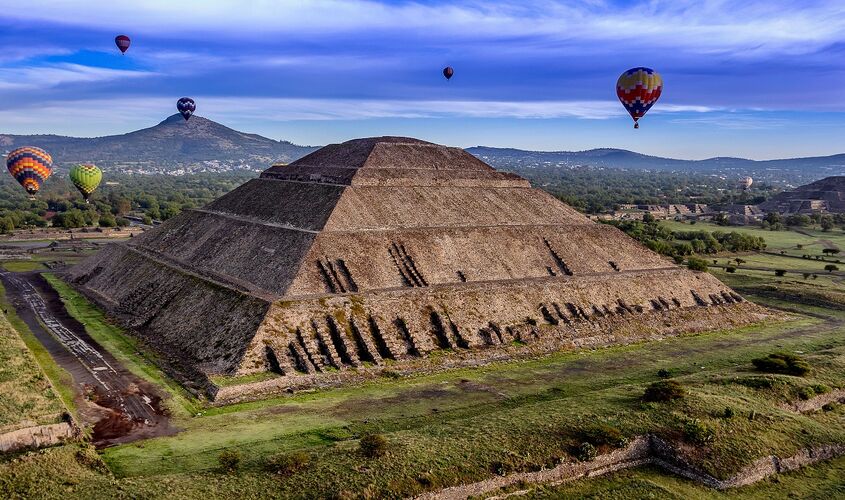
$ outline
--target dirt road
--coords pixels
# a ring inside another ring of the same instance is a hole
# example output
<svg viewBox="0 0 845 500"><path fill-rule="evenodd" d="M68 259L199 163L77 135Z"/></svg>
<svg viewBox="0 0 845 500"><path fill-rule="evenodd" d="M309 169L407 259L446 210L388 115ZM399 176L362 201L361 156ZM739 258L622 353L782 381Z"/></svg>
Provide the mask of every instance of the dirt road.
<svg viewBox="0 0 845 500"><path fill-rule="evenodd" d="M9 299L18 314L59 365L71 374L81 401L80 414L84 422L93 425L93 442L100 447L172 432L166 413L161 406L161 398L156 389L122 367L118 361L87 334L83 325L68 314L58 295L38 272L15 273L0 270L0 278L3 282Z"/></svg>

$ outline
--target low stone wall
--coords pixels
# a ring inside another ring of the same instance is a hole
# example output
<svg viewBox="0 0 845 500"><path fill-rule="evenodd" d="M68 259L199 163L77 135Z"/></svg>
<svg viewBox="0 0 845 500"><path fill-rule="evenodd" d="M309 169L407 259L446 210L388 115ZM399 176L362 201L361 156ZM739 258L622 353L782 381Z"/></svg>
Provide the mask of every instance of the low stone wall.
<svg viewBox="0 0 845 500"><path fill-rule="evenodd" d="M845 389L837 389L825 394L820 395L807 400L801 400L782 406L786 409L801 413L809 412L819 410L825 405L832 402L845 403Z"/></svg>
<svg viewBox="0 0 845 500"><path fill-rule="evenodd" d="M652 464L670 472L720 490L748 485L778 473L790 471L819 461L833 458L845 454L845 444L831 444L805 449L790 457L782 459L774 455L761 458L726 480L721 480L697 470L679 459L677 453L668 443L652 435L634 437L627 447L618 449L587 462L565 462L554 468L533 472L518 473L492 478L472 484L451 487L417 496L421 500L453 500L469 498L493 492L519 484L532 483L555 485L589 477L594 477L641 465ZM525 494L525 490L504 493L502 497Z"/></svg>
<svg viewBox="0 0 845 500"><path fill-rule="evenodd" d="M74 428L68 423L62 423L52 424L26 428L2 434L0 434L0 452L8 452L31 448L38 448L46 446L52 446L73 438L75 434Z"/></svg>

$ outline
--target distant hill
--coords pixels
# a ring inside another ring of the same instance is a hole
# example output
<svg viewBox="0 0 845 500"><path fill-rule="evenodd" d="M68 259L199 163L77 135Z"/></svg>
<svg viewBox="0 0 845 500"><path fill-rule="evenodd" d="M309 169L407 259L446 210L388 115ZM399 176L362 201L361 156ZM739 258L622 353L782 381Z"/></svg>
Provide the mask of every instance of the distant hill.
<svg viewBox="0 0 845 500"><path fill-rule="evenodd" d="M664 170L719 174L726 176L740 176L749 175L759 180L765 180L777 183L804 183L831 175L845 175L845 154L828 156L758 161L731 157L719 157L702 160L685 160L650 156L626 150L605 148L582 151L564 151L548 152L478 146L466 150L496 168L518 172L550 168L563 168L586 167L640 170Z"/></svg>
<svg viewBox="0 0 845 500"><path fill-rule="evenodd" d="M54 135L16 135L0 134L0 148L5 152L20 146L29 145L41 147L51 154L58 169L65 170L74 164L91 162L108 171L179 174L193 172L210 172L240 170L264 170L275 162L290 162L311 152L318 148L296 145L286 141L276 141L259 135L240 132L205 118L195 115L187 122L178 114L174 114L155 126L120 135L91 138L78 138Z"/></svg>

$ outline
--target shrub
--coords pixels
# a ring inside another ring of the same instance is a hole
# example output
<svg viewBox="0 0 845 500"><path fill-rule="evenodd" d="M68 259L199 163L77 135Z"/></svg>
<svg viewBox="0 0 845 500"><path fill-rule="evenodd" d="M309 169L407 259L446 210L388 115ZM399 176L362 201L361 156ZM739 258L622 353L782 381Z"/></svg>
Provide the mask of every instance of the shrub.
<svg viewBox="0 0 845 500"><path fill-rule="evenodd" d="M715 439L715 435L712 429L698 419L690 419L685 422L683 429L684 436L686 440L694 444L703 445L711 442Z"/></svg>
<svg viewBox="0 0 845 500"><path fill-rule="evenodd" d="M671 373L668 369L662 368L657 371L657 376L662 379L670 378L671 377Z"/></svg>
<svg viewBox="0 0 845 500"><path fill-rule="evenodd" d="M607 445L615 447L622 447L628 445L628 440L618 428L605 424L598 424L585 429L581 432L581 436L585 442L589 443L595 446Z"/></svg>
<svg viewBox="0 0 845 500"><path fill-rule="evenodd" d="M730 419L734 417L735 415L734 409L730 407L726 407L722 415L723 419Z"/></svg>
<svg viewBox="0 0 845 500"><path fill-rule="evenodd" d="M388 445L387 439L382 434L369 434L362 437L359 443L360 450L363 455L370 458L380 457L386 454Z"/></svg>
<svg viewBox="0 0 845 500"><path fill-rule="evenodd" d="M237 450L229 449L223 451L218 457L218 462L223 470L227 472L233 472L238 469L241 461L241 453Z"/></svg>
<svg viewBox="0 0 845 500"><path fill-rule="evenodd" d="M812 386L812 387L815 393L819 395L825 394L831 391L831 388L823 384L816 384Z"/></svg>
<svg viewBox="0 0 845 500"><path fill-rule="evenodd" d="M826 412L828 412L836 410L837 404L838 403L833 402L829 402L822 406L822 410Z"/></svg>
<svg viewBox="0 0 845 500"><path fill-rule="evenodd" d="M650 384L645 390L642 399L646 402L663 402L683 398L685 394L683 387L677 382L673 380L662 380Z"/></svg>
<svg viewBox="0 0 845 500"><path fill-rule="evenodd" d="M808 400L815 396L816 394L814 390L811 386L806 386L808 387L803 387L799 389L798 394L799 398L803 400Z"/></svg>
<svg viewBox="0 0 845 500"><path fill-rule="evenodd" d="M727 266L725 270L729 273L735 273L736 271L736 267L731 266Z"/></svg>
<svg viewBox="0 0 845 500"><path fill-rule="evenodd" d="M593 460L597 456L597 452L595 447L591 444L587 442L583 442L578 448L575 456L577 460L582 461L586 461Z"/></svg>
<svg viewBox="0 0 845 500"><path fill-rule="evenodd" d="M308 464L310 460L310 456L304 452L299 451L291 453L282 453L274 455L268 458L266 463L266 467L269 472L287 476L305 468Z"/></svg>
<svg viewBox="0 0 845 500"><path fill-rule="evenodd" d="M691 270L695 271L699 271L703 272L708 270L707 262L702 259L697 258L693 257L690 257L687 262L687 267Z"/></svg>
<svg viewBox="0 0 845 500"><path fill-rule="evenodd" d="M781 277L785 276L786 272L785 270L779 269L777 270L775 270L775 276Z"/></svg>
<svg viewBox="0 0 845 500"><path fill-rule="evenodd" d="M757 370L770 373L777 373L801 376L807 374L810 370L810 365L800 357L793 354L783 353L774 353L764 358L755 358L752 361Z"/></svg>

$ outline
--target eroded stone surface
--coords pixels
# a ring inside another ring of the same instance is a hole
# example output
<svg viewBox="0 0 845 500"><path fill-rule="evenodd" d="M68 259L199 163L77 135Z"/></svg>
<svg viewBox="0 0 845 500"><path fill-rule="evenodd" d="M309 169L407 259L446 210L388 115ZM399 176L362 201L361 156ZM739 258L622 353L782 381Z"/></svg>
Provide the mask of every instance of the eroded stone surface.
<svg viewBox="0 0 845 500"><path fill-rule="evenodd" d="M196 373L242 375L270 370L282 375L273 387L301 386L303 381L344 380L347 369L365 370L394 359L399 367L425 367L430 351L447 350L457 359L475 363L515 351L539 352L590 345L603 345L734 326L762 319L767 315L708 274L688 271L644 248L613 227L597 224L516 175L499 172L464 151L406 138L366 138L328 146L289 165L271 167L260 176L199 210L191 210L129 242L114 244L72 269L70 280L121 319L174 362Z"/></svg>

